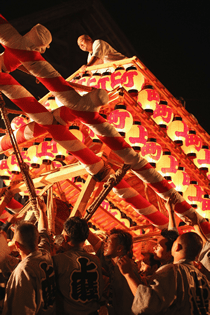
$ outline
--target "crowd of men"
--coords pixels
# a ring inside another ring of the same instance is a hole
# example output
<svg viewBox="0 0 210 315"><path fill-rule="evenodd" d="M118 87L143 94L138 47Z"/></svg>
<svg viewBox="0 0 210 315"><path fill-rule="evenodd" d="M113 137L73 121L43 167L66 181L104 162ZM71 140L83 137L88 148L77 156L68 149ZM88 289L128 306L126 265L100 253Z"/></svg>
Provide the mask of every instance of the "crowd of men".
<svg viewBox="0 0 210 315"><path fill-rule="evenodd" d="M152 252L144 253L144 258L139 265L133 256L132 248L133 242L131 234L124 230L114 229L107 234L106 238L100 237L90 229L85 219L76 216L68 218L64 224L62 234L52 238L48 231L47 210L44 200L40 200L38 205L39 213L38 223L29 222L15 215L1 227L1 235L4 239L3 245L4 257L1 252L0 262L1 274L5 288L1 288L2 315L46 314L99 315L158 314L210 314L210 285L209 281L210 269L209 259L210 251L209 241L202 231L196 217L187 223L194 226L194 231L179 234L177 230L163 230L157 239L157 243ZM14 226L12 240L8 240L8 231ZM91 252L86 250L87 239L92 246ZM174 201L173 196L169 200ZM9 250L5 250L8 246Z"/></svg>

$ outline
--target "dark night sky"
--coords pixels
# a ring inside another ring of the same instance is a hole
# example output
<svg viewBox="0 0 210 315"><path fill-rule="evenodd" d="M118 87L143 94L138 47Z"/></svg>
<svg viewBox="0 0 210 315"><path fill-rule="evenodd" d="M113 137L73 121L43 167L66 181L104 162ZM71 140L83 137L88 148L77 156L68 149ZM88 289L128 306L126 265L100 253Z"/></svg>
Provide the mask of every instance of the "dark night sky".
<svg viewBox="0 0 210 315"><path fill-rule="evenodd" d="M208 115L210 106L209 95L209 76L210 72L209 57L210 37L209 14L207 7L208 0L201 1L177 0L133 0L132 2L127 0L101 0L101 2L124 33L138 53L138 57L170 92L177 98L182 97L186 102L186 109L195 116L202 127L210 134L210 128ZM9 14L13 17L17 17L17 10L9 10L14 4L14 0L1 0L1 10L5 11L7 20ZM26 13L31 11L31 2L27 0L19 0L15 5L20 7ZM61 3L61 0L44 1L44 2L37 0L35 5L42 4L42 8L56 4ZM24 6L19 5L24 2Z"/></svg>
<svg viewBox="0 0 210 315"><path fill-rule="evenodd" d="M210 79L209 81L210 67L209 63L210 45L210 36L209 13L207 7L208 1L192 1L180 0L176 1L148 0L134 0L132 6L128 6L129 1L116 1L105 0L103 4L123 31L139 54L138 57L170 92L177 98L182 97L186 103L186 109L195 116L202 127L210 134L209 114L210 110L209 89Z"/></svg>

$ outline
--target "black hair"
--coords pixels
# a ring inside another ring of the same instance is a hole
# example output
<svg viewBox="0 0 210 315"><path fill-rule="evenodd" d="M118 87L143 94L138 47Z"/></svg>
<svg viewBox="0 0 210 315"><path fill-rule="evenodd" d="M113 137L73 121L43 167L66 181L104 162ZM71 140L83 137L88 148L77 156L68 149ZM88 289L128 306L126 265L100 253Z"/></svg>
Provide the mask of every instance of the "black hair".
<svg viewBox="0 0 210 315"><path fill-rule="evenodd" d="M133 246L133 242L132 235L128 232L121 229L118 229L114 228L110 231L110 235L115 234L118 236L118 240L120 245L123 245L126 252L127 253L132 257L133 253L132 250Z"/></svg>
<svg viewBox="0 0 210 315"><path fill-rule="evenodd" d="M197 233L193 232L186 232L181 235L180 238L181 243L184 247L185 254L187 259L189 259L193 261L199 254L203 246L203 242L201 238Z"/></svg>
<svg viewBox="0 0 210 315"><path fill-rule="evenodd" d="M80 218L75 216L67 219L64 224L64 229L68 236L69 240L70 241L75 245L85 241L88 237L89 231L88 225L85 219Z"/></svg>
<svg viewBox="0 0 210 315"><path fill-rule="evenodd" d="M177 238L179 235L179 233L177 231L173 230L163 229L161 232L161 234L163 237L167 239L166 243L165 243L167 251L171 251L172 246L174 242Z"/></svg>
<svg viewBox="0 0 210 315"><path fill-rule="evenodd" d="M39 234L37 228L33 223L24 221L26 222L22 222L16 226L16 233L18 233L18 242L23 245L26 249L32 252L36 250L38 245L39 238Z"/></svg>

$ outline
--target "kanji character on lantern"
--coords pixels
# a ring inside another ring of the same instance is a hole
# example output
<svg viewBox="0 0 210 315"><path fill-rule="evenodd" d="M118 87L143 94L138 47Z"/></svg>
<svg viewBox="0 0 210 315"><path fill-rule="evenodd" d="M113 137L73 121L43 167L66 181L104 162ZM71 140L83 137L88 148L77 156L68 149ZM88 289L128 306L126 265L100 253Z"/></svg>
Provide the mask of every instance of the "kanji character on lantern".
<svg viewBox="0 0 210 315"><path fill-rule="evenodd" d="M162 156L158 163L156 165L156 170L161 173L164 177L170 176L172 177L177 172L178 168L178 160L173 156L172 156L170 151L164 151Z"/></svg>
<svg viewBox="0 0 210 315"><path fill-rule="evenodd" d="M122 77L125 72L126 71L124 67L117 67L113 73L111 75L111 88L113 89L117 87L118 86L122 86Z"/></svg>
<svg viewBox="0 0 210 315"><path fill-rule="evenodd" d="M51 164L51 162L55 157L56 150L51 141L53 139L49 138L45 138L43 143L42 141L38 146L38 151L37 149L38 155L41 159L43 164Z"/></svg>
<svg viewBox="0 0 210 315"><path fill-rule="evenodd" d="M158 93L151 85L146 85L138 94L137 103L147 112L153 114L153 113L155 110L160 101L160 97Z"/></svg>
<svg viewBox="0 0 210 315"><path fill-rule="evenodd" d="M102 74L99 81L98 82L98 88L104 89L108 91L112 91L111 80L111 72L107 71L106 71L103 73Z"/></svg>
<svg viewBox="0 0 210 315"><path fill-rule="evenodd" d="M126 106L124 105L118 104L120 105L116 105L114 111L112 111L108 117L108 122L114 126L118 131L119 132L125 133L129 131L131 129L133 122L133 118L130 112L126 110Z"/></svg>
<svg viewBox="0 0 210 315"><path fill-rule="evenodd" d="M188 187L190 183L190 177L185 170L185 168L181 166L179 166L177 172L173 175L172 176L172 180L175 185L176 190L181 194L183 195L183 193Z"/></svg>
<svg viewBox="0 0 210 315"><path fill-rule="evenodd" d="M187 189L183 194L184 199L193 207L196 209L199 208L201 209L203 200L204 190L199 186L197 181L190 181L190 183Z"/></svg>
<svg viewBox="0 0 210 315"><path fill-rule="evenodd" d="M38 142L34 142L32 146L29 147L27 151L28 151L27 153L30 159L30 164L32 168L39 168L42 163L42 161L38 154L38 147L39 143Z"/></svg>
<svg viewBox="0 0 210 315"><path fill-rule="evenodd" d="M7 159L2 159L0 162L0 175L3 180L9 180L11 173L8 166L7 161Z"/></svg>
<svg viewBox="0 0 210 315"><path fill-rule="evenodd" d="M50 96L50 98L49 96L47 100L43 105L50 111L51 111L59 107L58 103L57 103L55 98L54 96Z"/></svg>
<svg viewBox="0 0 210 315"><path fill-rule="evenodd" d="M207 145L203 145L200 151L198 152L196 157L193 161L194 163L201 171L208 172L210 165L210 151L208 146Z"/></svg>
<svg viewBox="0 0 210 315"><path fill-rule="evenodd" d="M87 80L87 86L96 87L94 88L99 88L99 81L101 77L101 74L96 72Z"/></svg>
<svg viewBox="0 0 210 315"><path fill-rule="evenodd" d="M188 133L189 128L188 127L186 123L182 120L182 117L176 116L173 120L169 125L167 129L167 133L168 135L176 144L181 146L186 137Z"/></svg>
<svg viewBox="0 0 210 315"><path fill-rule="evenodd" d="M126 134L125 138L126 142L130 144L133 148L135 150L140 151L141 147L142 147L145 145L148 138L148 132L146 128L142 126L140 121L134 121L134 122L131 128Z"/></svg>
<svg viewBox="0 0 210 315"><path fill-rule="evenodd" d="M145 82L145 80L143 75L140 71L139 72L135 66L131 66L127 68L122 77L122 86L128 91L134 89L138 91L140 91L142 88Z"/></svg>
<svg viewBox="0 0 210 315"><path fill-rule="evenodd" d="M156 108L153 113L152 117L155 122L160 126L167 126L172 122L174 114L172 108L169 106L168 105L167 101L165 101L161 100L159 104L156 107Z"/></svg>
<svg viewBox="0 0 210 315"><path fill-rule="evenodd" d="M201 138L197 135L195 130L189 130L188 134L186 137L182 146L182 149L188 157L193 159L196 158L197 154L200 150L202 146L202 142Z"/></svg>
<svg viewBox="0 0 210 315"><path fill-rule="evenodd" d="M161 145L159 144L155 138L148 138L147 142L146 143L142 148L141 151L141 155L154 167L156 167L156 164L160 159L162 155L163 154Z"/></svg>
<svg viewBox="0 0 210 315"><path fill-rule="evenodd" d="M7 160L7 164L9 169L11 173L15 174L19 174L20 172L20 168L15 154L13 154L9 156Z"/></svg>
<svg viewBox="0 0 210 315"><path fill-rule="evenodd" d="M16 130L23 126L25 126L29 122L27 118L22 116L22 115L18 116L15 116L17 117L13 118L11 122L11 126L12 130Z"/></svg>

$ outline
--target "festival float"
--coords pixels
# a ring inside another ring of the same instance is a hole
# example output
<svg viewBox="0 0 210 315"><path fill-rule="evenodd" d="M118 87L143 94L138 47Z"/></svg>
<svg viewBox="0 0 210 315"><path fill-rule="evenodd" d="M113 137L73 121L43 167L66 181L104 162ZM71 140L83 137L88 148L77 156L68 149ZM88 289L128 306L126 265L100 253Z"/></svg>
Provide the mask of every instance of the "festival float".
<svg viewBox="0 0 210 315"><path fill-rule="evenodd" d="M209 169L210 165L209 135L199 124L195 117L187 111L181 101L176 99L136 56L114 62L88 67L86 73L81 76L79 70L65 79L49 64L39 52L31 50L24 39L6 19L0 16L0 43L16 58L49 90L48 94L38 101L22 86L13 78L12 73L0 73L1 109L7 132L0 139L0 153L6 156L0 162L0 174L5 186L15 193L28 197L28 202L20 209L20 205L8 207L13 212L24 211L27 217L36 216L36 198L43 195L47 202L49 227L52 234L61 233L63 221L70 216L78 215L87 219L93 230L107 232L115 227L127 230L132 234L134 241L134 253L137 259L141 256L142 247L146 241L158 236L168 224L168 214L164 204L174 191L180 201L174 206L179 224L186 216L190 217L196 211L205 235L210 235L209 213L210 209ZM6 107L7 98L20 108L21 114L9 122ZM180 232L190 228L180 225Z"/></svg>

